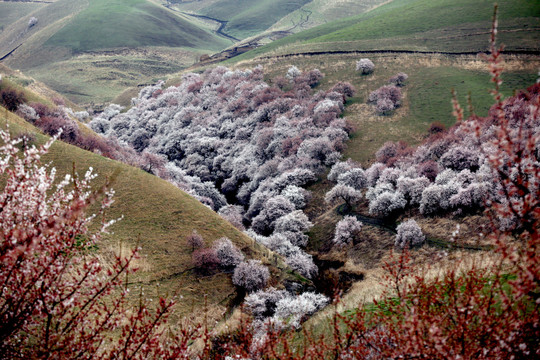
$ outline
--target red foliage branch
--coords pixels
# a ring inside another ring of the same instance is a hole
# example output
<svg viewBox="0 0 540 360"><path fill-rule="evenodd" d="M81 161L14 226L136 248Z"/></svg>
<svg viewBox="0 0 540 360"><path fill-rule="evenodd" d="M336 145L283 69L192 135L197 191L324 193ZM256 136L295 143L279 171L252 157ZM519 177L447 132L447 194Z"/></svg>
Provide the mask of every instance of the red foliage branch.
<svg viewBox="0 0 540 360"><path fill-rule="evenodd" d="M176 336L164 337L165 324L174 302L162 298L154 309L141 300L138 306L132 306L128 298L129 290L124 284L127 276L135 271L129 266L138 255L135 250L126 258L115 256L106 267L93 253L101 235L114 221L102 223L101 232L91 234L87 228L95 216L86 216L88 208L101 198L101 215L112 203L113 191L104 188L97 191L90 191L91 180L95 177L90 169L83 178L67 176L55 185L55 170L41 165L40 157L47 152L54 139L40 148L27 148L20 157L17 145L20 140L12 140L8 132L0 131L0 136L4 144L0 148L0 172L5 185L0 197L0 315L0 359L91 359L95 358L114 359L178 358L186 355L187 343L197 336L197 328L182 331Z"/></svg>

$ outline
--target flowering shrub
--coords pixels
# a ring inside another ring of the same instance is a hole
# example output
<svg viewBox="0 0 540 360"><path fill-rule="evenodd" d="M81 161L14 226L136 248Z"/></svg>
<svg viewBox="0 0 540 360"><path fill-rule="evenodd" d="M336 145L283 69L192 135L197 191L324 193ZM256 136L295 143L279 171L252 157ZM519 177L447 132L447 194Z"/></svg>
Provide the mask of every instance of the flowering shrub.
<svg viewBox="0 0 540 360"><path fill-rule="evenodd" d="M389 79L388 82L393 85L398 86L404 86L405 81L408 79L408 75L406 73L400 72L399 73Z"/></svg>
<svg viewBox="0 0 540 360"><path fill-rule="evenodd" d="M298 296L280 299L276 304L276 308L274 318L282 323L284 323L288 326L294 328L298 328L301 322L307 318L307 316L311 315L323 307L328 303L328 299L324 295L311 292L305 292Z"/></svg>
<svg viewBox="0 0 540 360"><path fill-rule="evenodd" d="M330 172L328 173L327 178L329 181L336 182L338 181L338 177L342 174L350 170L355 167L355 165L353 161L349 159L346 161L339 161L334 164L331 168Z"/></svg>
<svg viewBox="0 0 540 360"><path fill-rule="evenodd" d="M346 216L336 224L335 233L333 240L333 243L337 246L341 247L349 244L354 241L363 227L363 223L359 221L356 217L352 216Z"/></svg>
<svg viewBox="0 0 540 360"><path fill-rule="evenodd" d="M369 206L369 210L370 214L379 215L377 216L387 217L406 207L407 203L403 193L399 191L382 191L376 198L370 202Z"/></svg>
<svg viewBox="0 0 540 360"><path fill-rule="evenodd" d="M318 267L314 264L312 256L302 251L297 251L287 257L286 260L287 265L289 265L291 269L295 271L306 278L313 279L318 273Z"/></svg>
<svg viewBox="0 0 540 360"><path fill-rule="evenodd" d="M264 323L271 319L272 324L280 324L287 327L298 328L301 322L314 313L322 308L328 303L328 299L324 295L308 292L295 296L289 293L285 290L276 290L274 287L267 290L262 290L249 294L246 298L245 303L246 309L255 319Z"/></svg>
<svg viewBox="0 0 540 360"><path fill-rule="evenodd" d="M38 23L38 18L32 16L29 20L28 23L28 28L30 28L34 26Z"/></svg>
<svg viewBox="0 0 540 360"><path fill-rule="evenodd" d="M266 290L259 290L250 294L245 298L244 305L246 310L257 320L263 320L274 315L278 301L291 297L286 290L278 290L272 287L271 287Z"/></svg>
<svg viewBox="0 0 540 360"><path fill-rule="evenodd" d="M362 192L350 186L341 184L338 184L332 188L325 196L325 201L330 204L334 204L344 200L349 207L354 204L361 200L362 196Z"/></svg>
<svg viewBox="0 0 540 360"><path fill-rule="evenodd" d="M192 262L195 268L199 271L204 274L210 274L216 270L220 263L220 261L214 248L201 248L196 250L192 254Z"/></svg>
<svg viewBox="0 0 540 360"><path fill-rule="evenodd" d="M242 262L235 268L232 280L233 284L244 289L248 292L252 292L264 288L266 285L270 275L267 267L261 264L260 260L249 260L246 262Z"/></svg>
<svg viewBox="0 0 540 360"><path fill-rule="evenodd" d="M245 230L243 223L243 207L236 205L226 205L219 209L218 214L222 217L228 221L235 227L241 231Z"/></svg>
<svg viewBox="0 0 540 360"><path fill-rule="evenodd" d="M302 74L300 70L295 66L293 64L288 70L286 74L286 78L290 80L291 82L293 81Z"/></svg>
<svg viewBox="0 0 540 360"><path fill-rule="evenodd" d="M296 210L277 219L275 223L275 231L278 233L282 233L287 235L292 244L302 247L306 246L308 241L308 237L304 233L310 230L313 226L313 225L308 218L302 211Z"/></svg>
<svg viewBox="0 0 540 360"><path fill-rule="evenodd" d="M356 71L360 71L362 75L365 75L373 73L375 66L373 62L370 59L365 58L358 60L356 63Z"/></svg>
<svg viewBox="0 0 540 360"><path fill-rule="evenodd" d="M225 237L222 237L215 242L213 246L216 255L218 260L221 267L230 269L233 268L239 264L244 260L244 256L242 252L231 242L231 240Z"/></svg>
<svg viewBox="0 0 540 360"><path fill-rule="evenodd" d="M374 91L370 93L368 99L368 103L372 104L375 106L377 113L382 114L386 114L392 111L401 105L402 94L400 89L393 85L385 85Z"/></svg>
<svg viewBox="0 0 540 360"><path fill-rule="evenodd" d="M367 183L367 178L363 169L359 168L354 168L339 175L338 178L338 184L343 185L349 186L357 190L360 190L366 187Z"/></svg>
<svg viewBox="0 0 540 360"><path fill-rule="evenodd" d="M420 245L424 243L425 237L422 232L421 229L414 219L410 219L399 224L396 229L397 233L395 240L395 246L402 248L408 247L408 248Z"/></svg>
<svg viewBox="0 0 540 360"><path fill-rule="evenodd" d="M204 240L202 236L195 230L193 230L193 232L189 235L187 237L186 241L188 246L192 248L192 252L203 247L204 245Z"/></svg>

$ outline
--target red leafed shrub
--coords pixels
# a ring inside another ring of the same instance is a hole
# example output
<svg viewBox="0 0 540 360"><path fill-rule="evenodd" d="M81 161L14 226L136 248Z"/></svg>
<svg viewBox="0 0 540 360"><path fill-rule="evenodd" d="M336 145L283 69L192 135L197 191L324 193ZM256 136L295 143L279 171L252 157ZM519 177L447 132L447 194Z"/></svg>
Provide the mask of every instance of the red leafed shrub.
<svg viewBox="0 0 540 360"><path fill-rule="evenodd" d="M192 262L196 269L201 272L205 274L209 274L216 270L220 262L217 256L215 249L211 248L200 248L202 249L195 250L192 255Z"/></svg>
<svg viewBox="0 0 540 360"><path fill-rule="evenodd" d="M128 300L129 289L126 284L125 275L134 272L129 265L138 254L134 251L126 258L115 256L106 265L91 251L99 242L101 232L93 233L88 230L91 219L86 213L90 205L101 198L101 213L112 204L112 192L105 189L95 192L89 189L93 173L89 170L85 176L74 178L67 176L60 182L55 182L55 172L40 164L40 156L46 153L52 141L40 148L27 148L20 157L16 139L12 140L7 132L0 131L0 173L5 185L0 195L0 225L2 233L0 240L0 359L78 359L82 358L127 359L176 359L186 355L187 343L198 337L198 329L182 330L178 336L164 336L164 326L173 303L161 297L155 307L148 307L142 299L133 307ZM105 231L113 222L102 223L101 231Z"/></svg>
<svg viewBox="0 0 540 360"><path fill-rule="evenodd" d="M197 92L202 88L203 84L203 82L201 81L196 81L198 82L191 83L188 87L187 91L191 93L196 92Z"/></svg>
<svg viewBox="0 0 540 360"><path fill-rule="evenodd" d="M56 105L61 106L65 106L65 100L63 98L56 96L58 97L53 97L52 100Z"/></svg>
<svg viewBox="0 0 540 360"><path fill-rule="evenodd" d="M431 182L435 181L436 176L437 177L439 170L438 164L434 161L433 160L429 160L427 161L422 163L418 165L418 169L417 170L419 175L427 177Z"/></svg>
<svg viewBox="0 0 540 360"><path fill-rule="evenodd" d="M36 121L35 125L41 129L45 133L52 136L58 133L60 128L62 129L62 134L61 132L60 139L73 144L77 143L81 136L80 131L77 125L73 120L52 114L48 116L43 116L38 120Z"/></svg>
<svg viewBox="0 0 540 360"><path fill-rule="evenodd" d="M0 98L2 105L10 111L16 111L19 106L26 101L24 93L18 91L14 89L9 88L5 88L0 91Z"/></svg>
<svg viewBox="0 0 540 360"><path fill-rule="evenodd" d="M39 103L33 102L29 104L36 112L40 117L43 116L47 115L52 111L46 105Z"/></svg>
<svg viewBox="0 0 540 360"><path fill-rule="evenodd" d="M354 86L348 82L338 82L337 84L332 87L330 91L334 91L339 93L343 95L345 97L349 97L349 98L354 96L356 92L356 90Z"/></svg>

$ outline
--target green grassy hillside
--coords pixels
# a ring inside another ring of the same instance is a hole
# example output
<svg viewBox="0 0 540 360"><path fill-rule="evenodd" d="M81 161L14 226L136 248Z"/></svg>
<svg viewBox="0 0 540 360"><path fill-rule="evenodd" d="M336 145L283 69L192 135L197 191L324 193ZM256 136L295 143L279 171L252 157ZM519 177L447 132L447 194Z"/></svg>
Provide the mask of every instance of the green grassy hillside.
<svg viewBox="0 0 540 360"><path fill-rule="evenodd" d="M456 52L484 51L487 47L486 38L489 32L493 10L493 0L394 0L360 15L322 25L279 40L244 55L244 58L265 54L299 53L309 51L383 50L443 51ZM501 0L499 4L499 40L507 45L507 50L539 49L540 33L539 19L540 15L540 2L528 0Z"/></svg>
<svg viewBox="0 0 540 360"><path fill-rule="evenodd" d="M133 48L147 46L158 46L200 48L211 50L221 49L226 42L213 34L205 30L165 9L145 0L95 0L90 2L88 7L79 13L62 28L44 43L45 46L57 46L68 47L75 53L109 48L126 47Z"/></svg>

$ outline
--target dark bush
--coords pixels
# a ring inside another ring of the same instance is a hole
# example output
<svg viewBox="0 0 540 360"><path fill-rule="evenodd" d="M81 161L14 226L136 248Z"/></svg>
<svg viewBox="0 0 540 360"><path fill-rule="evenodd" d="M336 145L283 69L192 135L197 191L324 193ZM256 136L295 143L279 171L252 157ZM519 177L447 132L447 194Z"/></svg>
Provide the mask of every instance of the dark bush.
<svg viewBox="0 0 540 360"><path fill-rule="evenodd" d="M196 269L200 272L205 274L209 274L216 270L220 262L218 258L215 250L211 248L203 248L197 250L193 252L192 257L192 262Z"/></svg>
<svg viewBox="0 0 540 360"><path fill-rule="evenodd" d="M16 111L19 106L26 101L25 96L23 92L19 92L14 89L8 88L0 90L0 98L3 106L5 107L10 111Z"/></svg>
<svg viewBox="0 0 540 360"><path fill-rule="evenodd" d="M429 134L435 134L442 133L446 131L446 129L445 125L440 122L436 122L438 121L432 123L429 130Z"/></svg>

